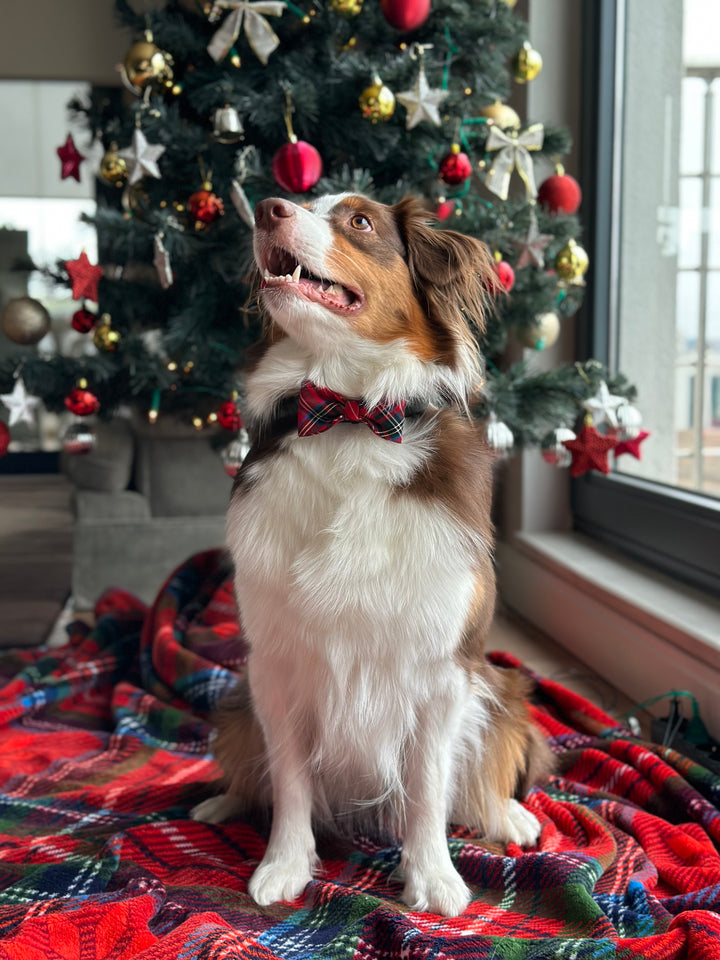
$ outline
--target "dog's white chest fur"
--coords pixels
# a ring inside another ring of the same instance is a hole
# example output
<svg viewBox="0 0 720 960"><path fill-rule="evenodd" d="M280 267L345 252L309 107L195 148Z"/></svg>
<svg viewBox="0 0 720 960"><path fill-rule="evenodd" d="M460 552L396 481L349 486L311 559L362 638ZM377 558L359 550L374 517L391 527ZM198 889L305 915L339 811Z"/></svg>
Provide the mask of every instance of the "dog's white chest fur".
<svg viewBox="0 0 720 960"><path fill-rule="evenodd" d="M251 681L265 685L280 677L289 687L287 710L295 710L312 735L312 759L332 809L354 800L371 800L398 788L404 745L413 732L416 714L437 697L465 684L465 676L452 660L473 588L471 561L461 531L441 510L407 494L399 495L389 478L408 471L426 452L422 439L399 447L374 437L364 425L336 427L324 435L288 441L285 451L260 462L247 489L235 497L229 513L228 534L236 566L238 602L249 637L263 638L251 651Z"/></svg>

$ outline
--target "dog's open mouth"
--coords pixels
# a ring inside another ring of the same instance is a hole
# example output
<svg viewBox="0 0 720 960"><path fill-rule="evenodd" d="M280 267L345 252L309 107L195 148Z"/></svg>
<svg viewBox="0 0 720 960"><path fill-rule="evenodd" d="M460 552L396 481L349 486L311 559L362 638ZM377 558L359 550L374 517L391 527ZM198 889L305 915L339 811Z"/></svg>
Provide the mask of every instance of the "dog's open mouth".
<svg viewBox="0 0 720 960"><path fill-rule="evenodd" d="M321 278L310 271L302 264L298 263L294 255L280 247L269 247L263 253L262 262L263 273L262 288L285 286L307 299L321 304L335 310L352 311L360 309L364 300L362 292L356 289L348 287L336 281Z"/></svg>

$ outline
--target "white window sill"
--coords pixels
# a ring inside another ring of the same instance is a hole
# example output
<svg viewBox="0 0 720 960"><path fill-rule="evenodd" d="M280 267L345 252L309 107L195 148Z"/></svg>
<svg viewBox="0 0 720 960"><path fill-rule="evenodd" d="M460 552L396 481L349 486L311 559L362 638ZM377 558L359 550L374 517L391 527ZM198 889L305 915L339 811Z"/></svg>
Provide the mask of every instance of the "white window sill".
<svg viewBox="0 0 720 960"><path fill-rule="evenodd" d="M499 581L502 598L509 607L561 644L637 703L672 690L689 690L699 702L702 717L713 736L720 739L720 603L575 532L520 533L498 545ZM667 712L667 703L660 703L655 711L659 716Z"/></svg>

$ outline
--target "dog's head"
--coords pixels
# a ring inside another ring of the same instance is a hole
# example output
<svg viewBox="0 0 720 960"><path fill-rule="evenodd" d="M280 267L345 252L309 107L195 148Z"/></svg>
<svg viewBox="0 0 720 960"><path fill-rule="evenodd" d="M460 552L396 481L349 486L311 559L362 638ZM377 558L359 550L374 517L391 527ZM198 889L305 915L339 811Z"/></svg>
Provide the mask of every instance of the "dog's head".
<svg viewBox="0 0 720 960"><path fill-rule="evenodd" d="M254 251L262 279L261 302L275 325L319 362L339 361L359 370L366 365L368 374L397 365L398 392L431 396L449 392L464 400L479 384L478 357L470 325L483 329L488 289L492 289L492 259L484 243L456 232L432 230L427 213L416 199L406 198L390 207L356 194L325 196L302 207L280 198L265 199L256 207ZM360 383L363 394L373 387ZM385 385L393 379L385 375Z"/></svg>

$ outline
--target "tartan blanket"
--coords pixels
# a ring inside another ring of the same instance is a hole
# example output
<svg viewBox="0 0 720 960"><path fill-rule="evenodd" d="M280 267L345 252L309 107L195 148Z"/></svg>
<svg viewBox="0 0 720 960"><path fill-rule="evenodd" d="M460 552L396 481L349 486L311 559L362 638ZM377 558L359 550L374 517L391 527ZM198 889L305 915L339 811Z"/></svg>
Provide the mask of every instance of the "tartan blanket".
<svg viewBox="0 0 720 960"><path fill-rule="evenodd" d="M535 850L491 844L460 825L451 831L451 854L474 896L463 916L453 919L412 912L399 901L398 849L365 837L321 841L322 871L297 901L260 909L247 896L246 882L264 850L267 825L250 820L217 826L190 821L188 809L209 794L219 773L211 754L211 711L245 664L227 560L219 550L192 557L168 580L151 610L123 591L110 591L98 602L95 628L74 624L65 648L8 653L0 665L0 960L127 960L187 960L339 958L425 960L436 958L701 958L720 957L720 779L671 750L641 741L592 704L550 680L535 677L534 716L559 758L559 771L546 788L535 790L527 801L543 825ZM495 654L499 665L521 666L508 655Z"/></svg>

